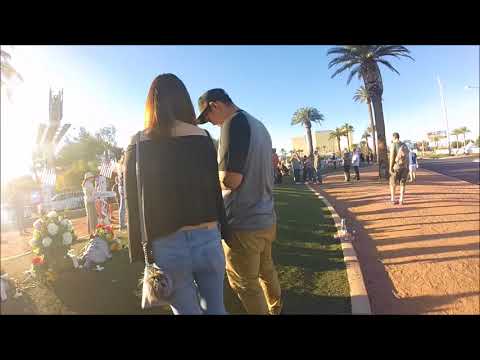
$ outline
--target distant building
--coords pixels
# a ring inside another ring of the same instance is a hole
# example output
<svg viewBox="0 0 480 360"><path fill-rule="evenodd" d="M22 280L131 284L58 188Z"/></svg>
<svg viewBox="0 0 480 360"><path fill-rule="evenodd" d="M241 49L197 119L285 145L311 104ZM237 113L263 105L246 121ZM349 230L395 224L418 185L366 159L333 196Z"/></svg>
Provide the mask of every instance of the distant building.
<svg viewBox="0 0 480 360"><path fill-rule="evenodd" d="M337 141L336 139L329 139L331 130L326 130L324 131L318 131L312 132L312 137L313 147L314 151L318 150L320 154L327 154L339 151ZM292 142L292 148L296 151L301 151L305 156L308 152L308 148L306 139L306 135L291 138Z"/></svg>

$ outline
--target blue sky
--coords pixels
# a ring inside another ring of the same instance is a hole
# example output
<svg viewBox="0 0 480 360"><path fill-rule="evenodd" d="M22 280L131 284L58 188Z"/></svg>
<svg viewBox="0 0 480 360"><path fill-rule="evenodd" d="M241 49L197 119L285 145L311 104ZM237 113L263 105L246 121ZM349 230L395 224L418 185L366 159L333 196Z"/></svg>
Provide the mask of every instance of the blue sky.
<svg viewBox="0 0 480 360"><path fill-rule="evenodd" d="M327 66L329 59L325 54L330 46L17 46L12 49L12 60L26 80L16 86L13 103L8 103L2 111L2 164L4 159L4 130L9 134L21 123L29 128L25 137L31 136L37 122L46 122L48 115L48 87L64 88L64 122L73 123L72 133L81 125L93 132L103 126L114 124L118 130L119 145L125 146L130 135L142 127L145 99L150 83L157 74L169 72L176 74L185 84L195 105L199 95L209 88L222 87L229 93L235 103L265 123L271 134L274 147L291 149L290 137L305 134L301 126L290 127L291 116L298 107L315 106L325 115L326 121L320 126L314 124L314 130L331 130L348 121L355 127L354 141L358 142L368 123L367 105L352 102L352 96L361 83L356 79L346 86L347 74L342 74L333 79ZM466 85L479 86L479 46L408 46L416 61L391 59L392 64L400 71L400 76L381 66L384 88L384 108L387 142L392 131L398 131L403 139L421 140L428 131L443 130L445 126L436 77L440 76L443 83L450 129L461 126L470 128L472 138L478 136L479 98L478 89L465 90ZM217 138L220 130L207 124L206 128Z"/></svg>

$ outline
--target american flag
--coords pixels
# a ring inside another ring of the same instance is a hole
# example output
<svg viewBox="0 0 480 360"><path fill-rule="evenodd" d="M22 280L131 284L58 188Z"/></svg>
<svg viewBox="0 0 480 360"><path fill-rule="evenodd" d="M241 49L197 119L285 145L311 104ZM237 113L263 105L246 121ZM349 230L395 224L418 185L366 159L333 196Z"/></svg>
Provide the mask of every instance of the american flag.
<svg viewBox="0 0 480 360"><path fill-rule="evenodd" d="M105 176L103 177L109 178L111 177L113 172L116 168L116 162L113 160L109 160L111 161L102 161L100 168L100 175Z"/></svg>
<svg viewBox="0 0 480 360"><path fill-rule="evenodd" d="M56 182L56 174L54 169L52 168L48 168L50 169L44 169L40 175L40 180L41 184L46 185L54 186Z"/></svg>

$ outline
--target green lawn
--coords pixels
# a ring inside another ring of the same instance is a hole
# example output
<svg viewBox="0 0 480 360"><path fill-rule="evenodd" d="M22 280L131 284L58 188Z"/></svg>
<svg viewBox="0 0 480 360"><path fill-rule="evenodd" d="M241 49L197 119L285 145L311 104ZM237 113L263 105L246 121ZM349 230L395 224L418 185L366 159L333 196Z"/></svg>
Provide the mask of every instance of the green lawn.
<svg viewBox="0 0 480 360"><path fill-rule="evenodd" d="M291 185L291 178L284 178L284 185L278 185L274 188L278 221L278 236L273 250L274 258L278 271L285 303L284 312L288 314L340 314L351 313L348 281L340 243L334 237L336 228L328 210L322 202L304 185Z"/></svg>
<svg viewBox="0 0 480 360"><path fill-rule="evenodd" d="M278 237L274 244L273 255L279 274L284 300L284 314L341 314L350 313L350 303L348 283L340 245L333 237L335 227L327 209L323 205L304 185L284 185L275 187L275 195L278 220ZM22 297L2 303L1 314L171 314L170 308L158 308L146 311L140 309L139 289L137 285L143 269L141 264L129 265L127 248L114 255L113 259L104 265L105 269L100 272L73 271L62 274L53 288L41 286L26 289ZM234 314L244 314L243 307L225 280L225 303L228 312ZM22 272L27 269L29 259L13 260L7 264L2 264L2 269L17 279L23 279ZM74 246L78 252L85 243L81 243ZM284 183L291 183L291 178L285 178Z"/></svg>

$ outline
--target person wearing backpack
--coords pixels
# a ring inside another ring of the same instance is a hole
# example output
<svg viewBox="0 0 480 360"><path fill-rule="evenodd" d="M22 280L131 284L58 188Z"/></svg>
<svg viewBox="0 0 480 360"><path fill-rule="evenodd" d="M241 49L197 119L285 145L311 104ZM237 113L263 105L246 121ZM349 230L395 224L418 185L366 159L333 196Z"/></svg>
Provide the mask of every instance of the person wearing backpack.
<svg viewBox="0 0 480 360"><path fill-rule="evenodd" d="M395 195L396 185L400 184L400 195L399 204L403 206L404 199L405 187L409 172L409 152L408 148L404 143L400 142L399 135L396 131L395 133L394 131L392 144L390 150L390 159L389 163L390 177L390 183L391 203L395 205L397 203L395 200Z"/></svg>

